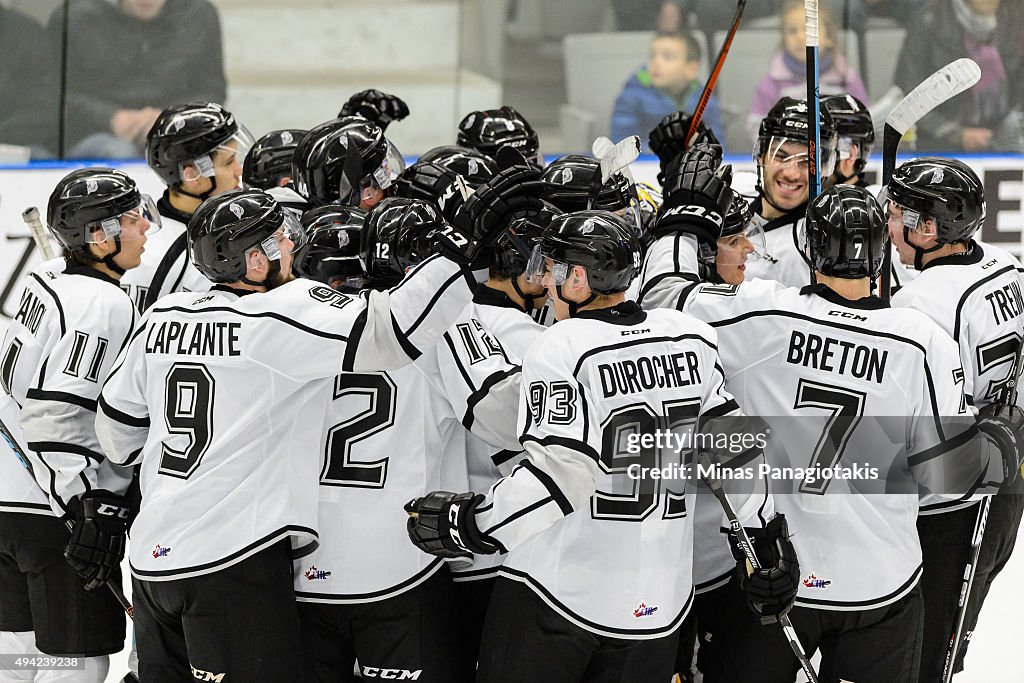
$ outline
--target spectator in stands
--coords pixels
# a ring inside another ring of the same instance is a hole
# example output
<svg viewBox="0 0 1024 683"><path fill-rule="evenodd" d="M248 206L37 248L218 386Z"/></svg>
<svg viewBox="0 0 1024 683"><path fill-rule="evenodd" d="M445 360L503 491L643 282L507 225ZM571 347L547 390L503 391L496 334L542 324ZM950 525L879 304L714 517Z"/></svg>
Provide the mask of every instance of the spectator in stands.
<svg viewBox="0 0 1024 683"><path fill-rule="evenodd" d="M148 131L164 108L180 102L200 101L223 102L226 95L219 16L208 0L79 0L70 4L67 58L66 130L69 154L73 158L140 158ZM62 11L58 9L51 18L50 29L54 36L61 36Z"/></svg>
<svg viewBox="0 0 1024 683"><path fill-rule="evenodd" d="M617 141L629 135L639 135L645 148L648 134L663 117L676 110L695 111L703 85L697 78L702 57L699 44L690 33L658 32L651 43L648 63L631 76L616 100L611 119L612 138ZM721 140L725 139L717 100L713 96L704 112L704 120Z"/></svg>
<svg viewBox="0 0 1024 683"><path fill-rule="evenodd" d="M59 61L58 54L47 46L43 29L36 21L14 10L0 5L0 43L3 47L4 56L0 64L0 143L31 148L33 158L52 156L56 151L58 131L58 96L56 71Z"/></svg>
<svg viewBox="0 0 1024 683"><path fill-rule="evenodd" d="M805 21L803 0L788 0L782 4L781 15L782 44L770 60L768 70L755 91L747 121L747 129L751 139L755 137L760 122L775 103L782 97L806 98ZM820 36L819 59L819 90L821 95L848 93L865 103L870 104L864 83L836 48L839 31L832 12L821 6L819 16Z"/></svg>
<svg viewBox="0 0 1024 683"><path fill-rule="evenodd" d="M1024 103L1024 12L1019 1L981 0L938 0L933 12L922 23L922 28L905 40L895 74L896 84L907 93L937 69L960 57L971 57L981 66L981 81L958 98L938 107L917 124L918 150L967 151L1023 151L1022 114Z"/></svg>

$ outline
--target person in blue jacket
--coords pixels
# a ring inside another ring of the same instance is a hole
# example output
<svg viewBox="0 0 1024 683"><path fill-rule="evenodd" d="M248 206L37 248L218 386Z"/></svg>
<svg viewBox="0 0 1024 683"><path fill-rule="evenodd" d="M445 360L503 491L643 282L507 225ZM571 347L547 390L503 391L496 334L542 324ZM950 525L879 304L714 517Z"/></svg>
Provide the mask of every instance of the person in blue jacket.
<svg viewBox="0 0 1024 683"><path fill-rule="evenodd" d="M663 117L676 110L694 111L704 84L697 79L702 56L699 44L688 32L657 32L652 41L647 64L636 71L625 84L615 103L611 121L612 139L619 140L630 135L639 135L647 152L647 135ZM722 124L717 100L712 96L705 111L703 120L710 126L719 140L725 140L725 130Z"/></svg>

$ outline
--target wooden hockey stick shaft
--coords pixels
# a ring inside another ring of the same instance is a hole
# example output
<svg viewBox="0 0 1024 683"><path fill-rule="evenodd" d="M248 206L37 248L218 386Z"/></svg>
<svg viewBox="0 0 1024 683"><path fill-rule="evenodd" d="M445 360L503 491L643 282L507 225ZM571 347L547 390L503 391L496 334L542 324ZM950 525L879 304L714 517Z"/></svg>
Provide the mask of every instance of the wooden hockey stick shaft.
<svg viewBox="0 0 1024 683"><path fill-rule="evenodd" d="M691 141L696 133L712 94L741 21L747 0L739 0L732 24L724 40L699 98L697 106L691 118L684 142L684 147L688 147Z"/></svg>
<svg viewBox="0 0 1024 683"><path fill-rule="evenodd" d="M703 477L705 482L718 500L724 511L737 540L737 545L745 557L751 571L757 571L762 567L756 555L751 541L729 500L725 492L720 479L709 475ZM778 622L795 656L808 679L808 683L818 683L818 677L807 655L791 621L787 615L783 615ZM709 473L713 471L710 458L705 452L700 454L702 470Z"/></svg>

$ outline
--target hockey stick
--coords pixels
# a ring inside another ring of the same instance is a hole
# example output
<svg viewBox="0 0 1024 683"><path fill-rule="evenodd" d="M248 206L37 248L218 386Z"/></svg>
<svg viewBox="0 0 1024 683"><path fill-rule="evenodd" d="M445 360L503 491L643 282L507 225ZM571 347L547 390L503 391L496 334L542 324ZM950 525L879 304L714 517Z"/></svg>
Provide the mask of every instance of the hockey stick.
<svg viewBox="0 0 1024 683"><path fill-rule="evenodd" d="M750 539L727 497L720 478L710 475L714 471L711 460L707 453L701 452L700 457L702 469L706 473L702 477L723 508L732 530L737 540L737 545L745 556L751 572L761 570L761 565L757 557ZM809 683L818 683L818 677L787 614L777 620L784 634Z"/></svg>
<svg viewBox="0 0 1024 683"><path fill-rule="evenodd" d="M991 503L991 496L985 496L979 509L971 539L971 556L965 568L957 605L956 620L947 648L943 672L943 683L951 683L954 672L954 668L962 637L965 618L979 559ZM1004 408L1017 405L1022 353L1024 342L1018 347L1007 388L1000 400Z"/></svg>
<svg viewBox="0 0 1024 683"><path fill-rule="evenodd" d="M821 192L820 163L821 165L820 134L819 66L818 57L819 35L819 19L818 0L805 0L804 5L805 10L806 78L806 93L808 112L808 181L809 194L808 203L813 202Z"/></svg>
<svg viewBox="0 0 1024 683"><path fill-rule="evenodd" d="M596 173L591 182L588 200L588 209L592 209L600 193L602 186L617 172L628 172L628 168L640 155L640 140L638 136L634 135L625 138L614 145L609 138L600 137L595 140L592 146L593 155L599 160L599 173Z"/></svg>
<svg viewBox="0 0 1024 683"><path fill-rule="evenodd" d="M29 228L33 240L45 260L49 260L55 258L57 254L55 252L46 231L41 222L38 208L33 206L28 208L23 211L22 216L23 220Z"/></svg>
<svg viewBox="0 0 1024 683"><path fill-rule="evenodd" d="M740 24L748 0L739 0L732 24L721 46L717 57L699 98L697 106L694 111L684 140L684 148L688 146L696 134L706 108L709 102L724 64L732 43Z"/></svg>
<svg viewBox="0 0 1024 683"><path fill-rule="evenodd" d="M883 154L882 185L887 186L894 172L898 148L903 135L923 117L936 107L973 86L981 79L981 69L971 58L961 58L939 69L912 90L900 103L895 106L886 118L883 135ZM879 296L886 302L890 300L891 277L891 246L884 249Z"/></svg>

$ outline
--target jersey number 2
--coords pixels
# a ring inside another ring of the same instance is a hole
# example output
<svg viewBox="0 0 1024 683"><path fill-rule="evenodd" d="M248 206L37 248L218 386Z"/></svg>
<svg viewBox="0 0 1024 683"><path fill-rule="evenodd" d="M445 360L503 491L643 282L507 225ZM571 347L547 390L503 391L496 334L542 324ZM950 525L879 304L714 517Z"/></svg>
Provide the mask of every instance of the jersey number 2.
<svg viewBox="0 0 1024 683"><path fill-rule="evenodd" d="M380 489L385 486L389 458L385 457L369 462L358 461L352 458L351 449L358 442L390 427L394 424L396 402L396 388L392 380L385 374L345 374L335 377L334 400L351 395L363 395L369 399L367 409L332 427L328 433L324 465L321 474L321 483L325 485Z"/></svg>

